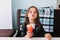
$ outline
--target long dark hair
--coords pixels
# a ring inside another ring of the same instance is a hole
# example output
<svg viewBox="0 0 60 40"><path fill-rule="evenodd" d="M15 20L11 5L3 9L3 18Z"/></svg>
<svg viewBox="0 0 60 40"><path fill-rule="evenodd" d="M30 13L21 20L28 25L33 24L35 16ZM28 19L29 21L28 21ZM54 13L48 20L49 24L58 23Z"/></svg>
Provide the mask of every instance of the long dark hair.
<svg viewBox="0 0 60 40"><path fill-rule="evenodd" d="M39 13L38 9L34 6L30 6L32 7L29 7L27 11L25 16L25 20L24 24L29 24L28 12L29 12L30 8L35 8L37 12L37 18L35 20L35 24L40 27L41 25L41 24L39 20Z"/></svg>

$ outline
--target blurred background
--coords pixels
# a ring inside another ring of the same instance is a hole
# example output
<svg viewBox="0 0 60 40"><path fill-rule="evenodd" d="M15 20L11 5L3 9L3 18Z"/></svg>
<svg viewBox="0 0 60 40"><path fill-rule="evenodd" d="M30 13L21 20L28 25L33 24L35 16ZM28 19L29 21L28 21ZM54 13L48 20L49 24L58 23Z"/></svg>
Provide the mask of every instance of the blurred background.
<svg viewBox="0 0 60 40"><path fill-rule="evenodd" d="M60 20L59 16L60 17L60 0L0 0L0 29L15 29L15 30L18 29L18 27L20 27L21 25L18 25L18 22L21 22L21 21L23 22L24 21L24 15L25 15L26 10L28 9L30 6L36 6L38 8L39 12L41 15L40 14L41 17L40 20L42 24L44 29L45 29L45 31L47 31L46 28L48 28L50 30L51 27L52 30L50 32L53 32L54 29L56 31L55 33L57 33L60 34L59 29L60 28L60 21L59 20ZM20 16L20 14L17 13L21 13L22 14L21 19L18 19L18 15ZM48 17L47 15L46 12L50 13L48 14ZM46 22L48 22L46 23ZM45 27L47 27L45 28ZM47 11L46 11L47 10ZM46 15L45 14L46 14ZM46 20L47 19L47 20ZM22 20L23 20L23 21ZM20 29L20 28L19 28Z"/></svg>
<svg viewBox="0 0 60 40"><path fill-rule="evenodd" d="M16 29L17 27L17 10L20 9L27 9L31 6L35 6L38 7L39 10L41 6L42 7L48 7L52 6L55 10L57 7L57 2L58 4L57 0L12 0L12 11L13 23L13 28Z"/></svg>

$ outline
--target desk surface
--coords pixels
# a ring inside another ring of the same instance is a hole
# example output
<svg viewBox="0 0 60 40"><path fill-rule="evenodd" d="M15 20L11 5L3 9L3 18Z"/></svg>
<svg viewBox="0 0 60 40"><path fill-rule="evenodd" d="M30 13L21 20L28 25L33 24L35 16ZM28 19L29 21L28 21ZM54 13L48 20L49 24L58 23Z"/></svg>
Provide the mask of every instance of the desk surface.
<svg viewBox="0 0 60 40"><path fill-rule="evenodd" d="M0 37L0 40L46 40L46 38L41 38L43 37L37 38L27 38L21 37L23 38L19 37ZM52 38L52 40L60 40L60 38Z"/></svg>

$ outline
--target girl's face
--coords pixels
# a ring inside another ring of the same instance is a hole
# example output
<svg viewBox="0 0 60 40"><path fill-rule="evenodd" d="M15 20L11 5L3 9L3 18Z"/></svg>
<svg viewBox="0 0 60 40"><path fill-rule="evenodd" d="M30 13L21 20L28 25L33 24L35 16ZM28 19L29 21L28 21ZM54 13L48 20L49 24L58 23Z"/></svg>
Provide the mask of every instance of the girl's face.
<svg viewBox="0 0 60 40"><path fill-rule="evenodd" d="M30 8L30 10L28 12L28 17L29 19L33 19L33 20L37 18L37 12L35 8Z"/></svg>

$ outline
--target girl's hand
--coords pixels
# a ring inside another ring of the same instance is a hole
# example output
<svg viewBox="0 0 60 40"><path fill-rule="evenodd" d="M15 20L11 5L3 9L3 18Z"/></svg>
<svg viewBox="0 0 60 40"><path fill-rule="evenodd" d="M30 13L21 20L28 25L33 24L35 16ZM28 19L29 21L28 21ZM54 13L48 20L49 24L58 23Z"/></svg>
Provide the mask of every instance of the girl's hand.
<svg viewBox="0 0 60 40"><path fill-rule="evenodd" d="M27 35L26 33L25 37L30 38L32 38L33 34L32 32L28 32L27 30Z"/></svg>
<svg viewBox="0 0 60 40"><path fill-rule="evenodd" d="M33 35L33 29L31 25L29 23L27 26L27 33L25 37L31 38Z"/></svg>
<svg viewBox="0 0 60 40"><path fill-rule="evenodd" d="M47 40L51 40L52 37L50 33L47 33L44 35Z"/></svg>

